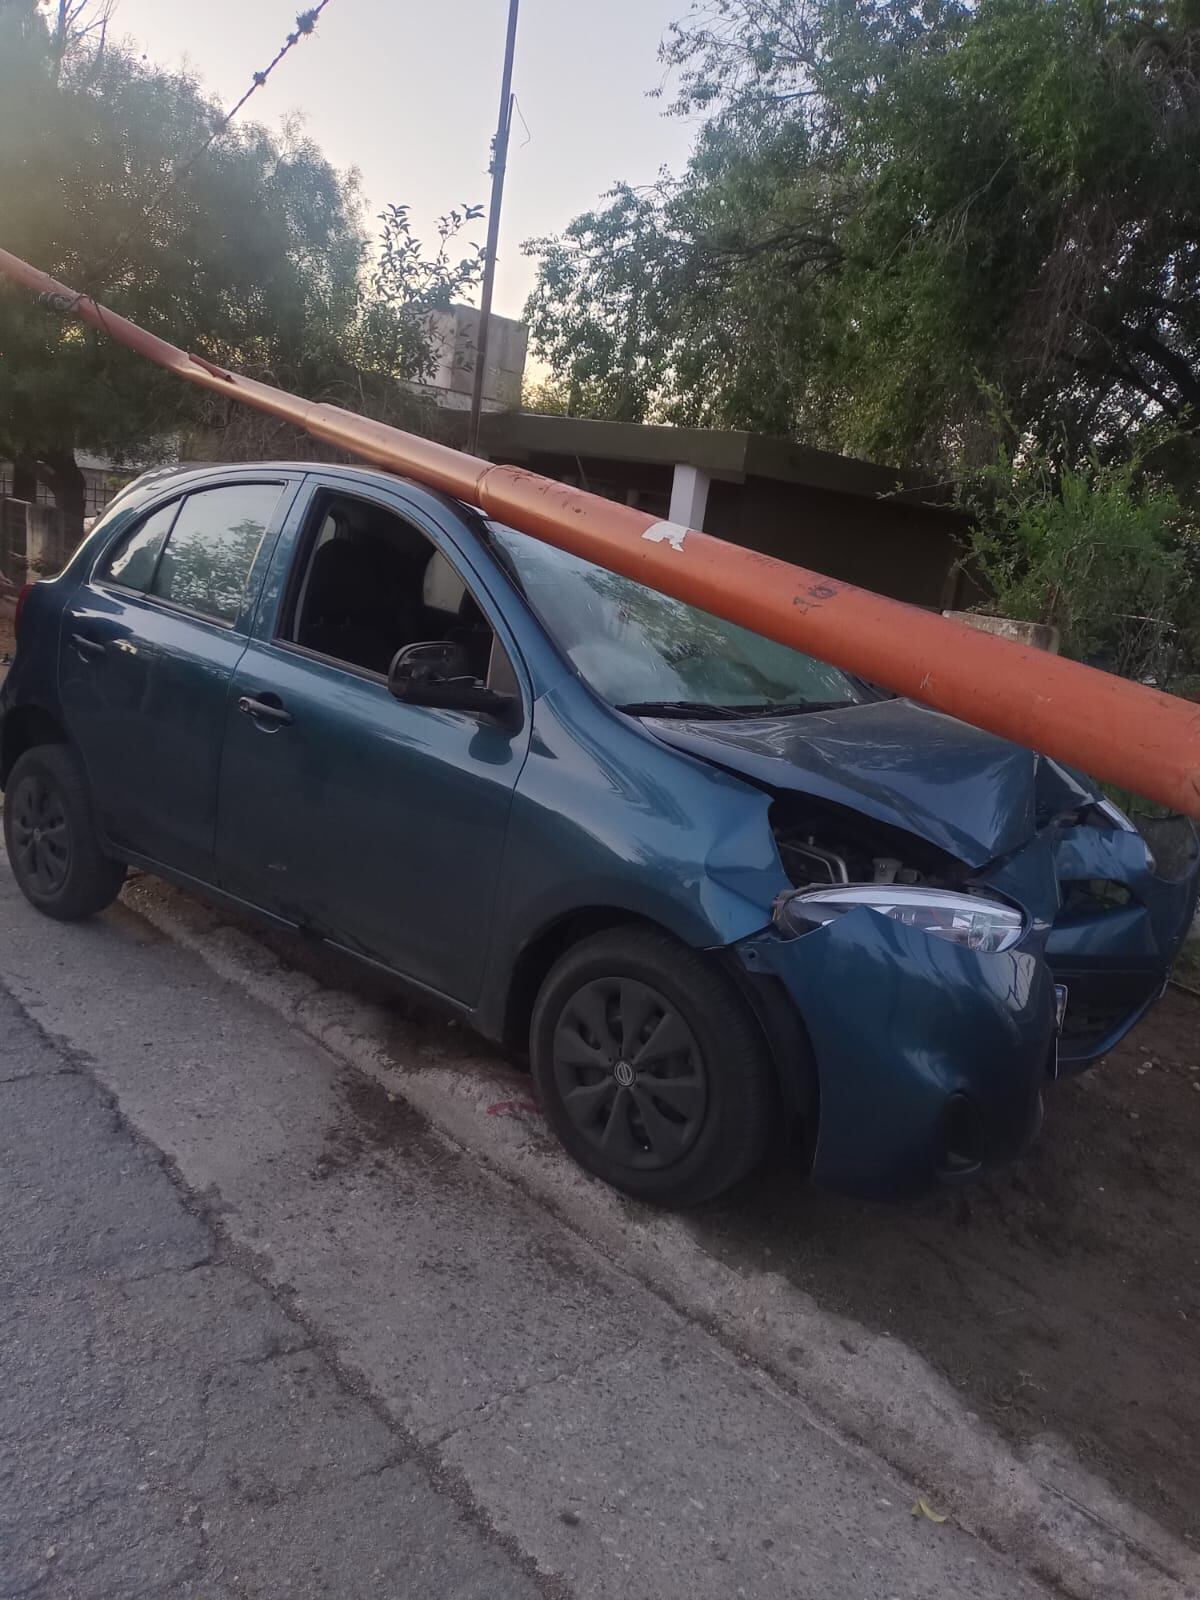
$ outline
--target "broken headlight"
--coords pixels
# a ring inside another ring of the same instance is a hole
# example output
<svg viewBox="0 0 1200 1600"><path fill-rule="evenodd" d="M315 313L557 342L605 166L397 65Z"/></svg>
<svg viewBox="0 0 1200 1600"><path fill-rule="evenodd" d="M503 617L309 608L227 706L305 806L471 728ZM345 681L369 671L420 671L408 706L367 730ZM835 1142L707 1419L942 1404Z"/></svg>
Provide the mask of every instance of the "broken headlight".
<svg viewBox="0 0 1200 1600"><path fill-rule="evenodd" d="M851 884L816 890L803 890L781 896L775 905L774 922L784 933L795 936L832 921L856 907L865 906L906 925L980 953L991 954L1005 951L1018 942L1026 926L1021 912L1001 900L940 889L879 884Z"/></svg>

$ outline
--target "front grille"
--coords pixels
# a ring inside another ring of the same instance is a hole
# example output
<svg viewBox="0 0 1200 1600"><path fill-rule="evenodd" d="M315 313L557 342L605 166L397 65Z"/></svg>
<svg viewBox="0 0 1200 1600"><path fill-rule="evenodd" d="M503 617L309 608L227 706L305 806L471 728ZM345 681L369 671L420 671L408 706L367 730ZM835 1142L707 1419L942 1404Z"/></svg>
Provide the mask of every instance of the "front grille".
<svg viewBox="0 0 1200 1600"><path fill-rule="evenodd" d="M1060 1062L1086 1061L1102 1053L1117 1039L1162 987L1162 977L1158 974L1111 972L1071 972L1054 968L1055 981L1068 987L1068 1000L1060 1040Z"/></svg>
<svg viewBox="0 0 1200 1600"><path fill-rule="evenodd" d="M1124 909L1134 901L1129 885L1115 880L1099 879L1059 879L1060 917L1093 917Z"/></svg>

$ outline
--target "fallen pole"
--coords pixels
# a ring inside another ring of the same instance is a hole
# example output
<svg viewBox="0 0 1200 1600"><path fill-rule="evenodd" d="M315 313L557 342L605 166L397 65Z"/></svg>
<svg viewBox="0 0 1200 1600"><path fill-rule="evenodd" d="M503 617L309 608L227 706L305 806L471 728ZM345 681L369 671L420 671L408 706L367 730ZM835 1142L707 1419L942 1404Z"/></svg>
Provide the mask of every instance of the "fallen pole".
<svg viewBox="0 0 1200 1600"><path fill-rule="evenodd" d="M464 500L519 530L941 711L1194 817L1200 817L1200 705L1025 646L647 514L512 466L495 465L339 408L303 399L188 354L0 248L0 271L42 297L52 308L81 320L188 381L297 425L311 435L359 458Z"/></svg>

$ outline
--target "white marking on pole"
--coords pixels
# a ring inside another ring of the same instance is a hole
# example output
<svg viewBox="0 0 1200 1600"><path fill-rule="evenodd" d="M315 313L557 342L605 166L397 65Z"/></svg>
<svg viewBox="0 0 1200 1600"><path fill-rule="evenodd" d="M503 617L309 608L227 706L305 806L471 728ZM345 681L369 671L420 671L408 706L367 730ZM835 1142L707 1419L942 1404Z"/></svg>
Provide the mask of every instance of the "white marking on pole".
<svg viewBox="0 0 1200 1600"><path fill-rule="evenodd" d="M644 540L657 543L668 542L674 550L683 551L685 538L690 530L682 524L661 520L645 530L642 536Z"/></svg>

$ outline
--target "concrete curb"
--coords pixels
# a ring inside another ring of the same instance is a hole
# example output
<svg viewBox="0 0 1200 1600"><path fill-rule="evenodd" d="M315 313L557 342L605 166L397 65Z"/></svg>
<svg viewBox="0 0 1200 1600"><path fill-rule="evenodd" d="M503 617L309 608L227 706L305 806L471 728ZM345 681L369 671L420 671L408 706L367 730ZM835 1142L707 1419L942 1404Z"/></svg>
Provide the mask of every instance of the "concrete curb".
<svg viewBox="0 0 1200 1600"><path fill-rule="evenodd" d="M1033 1575L1082 1600L1174 1600L1200 1596L1200 1557L1086 1471L1061 1442L1047 1436L1019 1452L997 1435L923 1359L898 1341L829 1313L778 1274L738 1271L708 1255L682 1221L627 1201L575 1169L542 1125L524 1076L495 1059L472 1056L469 1035L451 1052L404 1027L388 1008L289 968L259 941L199 902L149 878L139 878L124 891L130 908L293 1025L421 1112L442 1133L523 1189L621 1268L761 1367L835 1430L884 1459L968 1531L1020 1561Z"/></svg>

